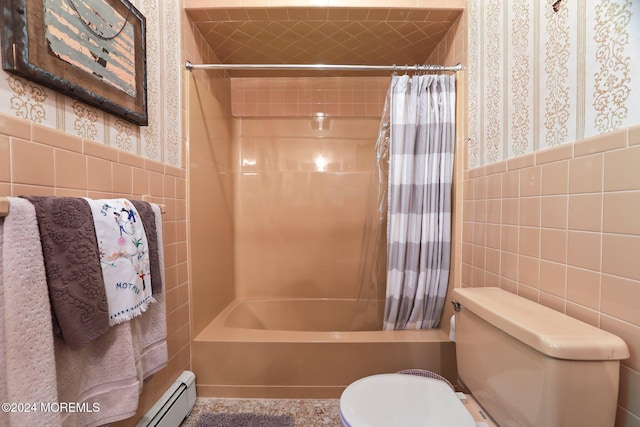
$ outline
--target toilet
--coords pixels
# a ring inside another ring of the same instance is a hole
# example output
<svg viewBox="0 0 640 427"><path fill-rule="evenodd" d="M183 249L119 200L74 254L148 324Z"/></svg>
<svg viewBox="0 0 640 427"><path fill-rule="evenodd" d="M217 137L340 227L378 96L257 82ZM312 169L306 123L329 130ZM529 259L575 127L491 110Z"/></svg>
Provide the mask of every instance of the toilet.
<svg viewBox="0 0 640 427"><path fill-rule="evenodd" d="M502 427L582 427L586 426L613 427L616 415L620 360L629 358L629 351L623 340L612 334L501 289L500 288L454 288L456 353L459 383L468 394L456 393L447 382L432 378L398 373L373 375L356 381L346 388L340 397L340 416L344 427L386 427L395 426L474 427L484 425L498 425ZM482 408L479 412L488 418L486 423L471 415L468 402L477 402Z"/></svg>

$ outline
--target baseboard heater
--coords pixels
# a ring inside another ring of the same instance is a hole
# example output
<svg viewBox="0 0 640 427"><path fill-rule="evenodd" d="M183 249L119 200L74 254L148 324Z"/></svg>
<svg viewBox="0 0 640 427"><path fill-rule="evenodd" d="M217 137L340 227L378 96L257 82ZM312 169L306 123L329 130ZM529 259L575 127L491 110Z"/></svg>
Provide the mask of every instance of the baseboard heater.
<svg viewBox="0 0 640 427"><path fill-rule="evenodd" d="M195 374L190 371L184 371L138 423L136 427L178 427L191 411L195 403L196 397Z"/></svg>

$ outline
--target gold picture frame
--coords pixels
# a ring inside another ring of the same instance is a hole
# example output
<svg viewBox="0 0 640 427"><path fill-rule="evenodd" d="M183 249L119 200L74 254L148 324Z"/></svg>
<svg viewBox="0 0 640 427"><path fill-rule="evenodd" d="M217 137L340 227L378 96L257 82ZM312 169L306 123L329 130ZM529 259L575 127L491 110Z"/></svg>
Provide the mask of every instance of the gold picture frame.
<svg viewBox="0 0 640 427"><path fill-rule="evenodd" d="M4 70L36 82L141 126L148 125L146 68L146 22L144 16L127 0L0 0L3 12L2 27L2 61Z"/></svg>

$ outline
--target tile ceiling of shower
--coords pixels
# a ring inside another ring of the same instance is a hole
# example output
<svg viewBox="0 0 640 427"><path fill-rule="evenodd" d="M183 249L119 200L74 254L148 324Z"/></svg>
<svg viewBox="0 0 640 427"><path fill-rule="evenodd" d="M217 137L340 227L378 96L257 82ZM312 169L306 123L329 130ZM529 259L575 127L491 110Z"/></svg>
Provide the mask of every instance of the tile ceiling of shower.
<svg viewBox="0 0 640 427"><path fill-rule="evenodd" d="M188 14L222 63L311 64L317 63L330 64L396 65L400 68L405 65L423 64L461 13L461 10L441 9L434 10L386 8L258 8L188 9ZM278 71L270 72L260 71L259 76L292 75L356 75L352 72L311 72L307 71L287 72ZM236 71L230 71L231 77L255 76L257 71ZM389 75L389 71L360 73L368 75Z"/></svg>

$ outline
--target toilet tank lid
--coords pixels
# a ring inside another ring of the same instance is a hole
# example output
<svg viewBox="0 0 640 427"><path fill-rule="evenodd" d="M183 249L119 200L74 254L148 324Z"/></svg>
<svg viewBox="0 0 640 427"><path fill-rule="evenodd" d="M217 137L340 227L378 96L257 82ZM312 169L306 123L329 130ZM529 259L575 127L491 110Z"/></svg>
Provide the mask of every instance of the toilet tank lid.
<svg viewBox="0 0 640 427"><path fill-rule="evenodd" d="M549 357L572 360L621 360L629 357L629 351L625 342L615 335L554 310L501 289L493 287L484 288L457 288L453 290L453 298L467 309L492 325Z"/></svg>

